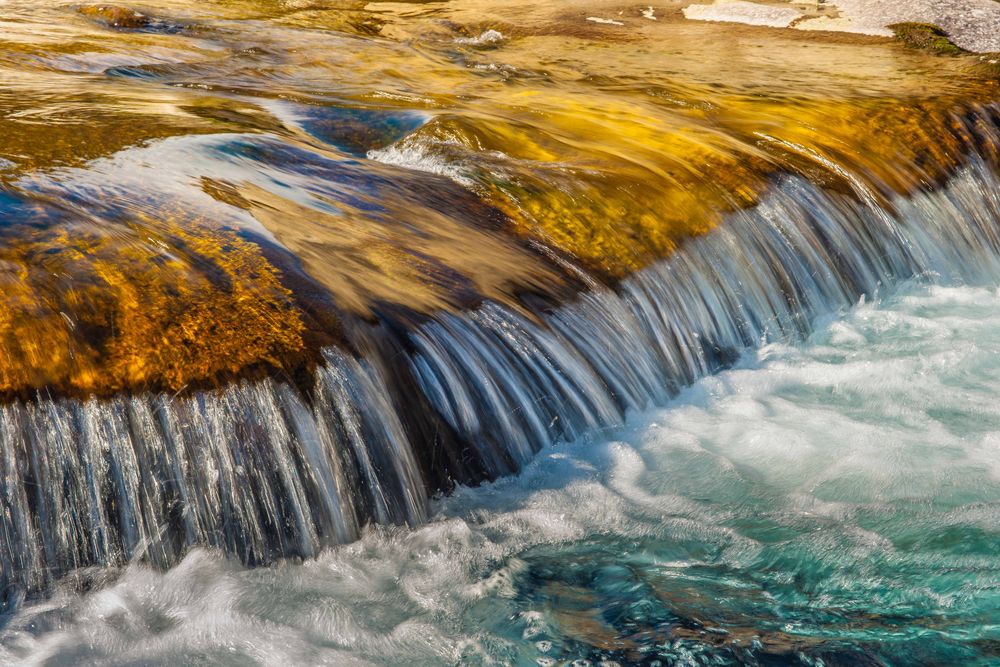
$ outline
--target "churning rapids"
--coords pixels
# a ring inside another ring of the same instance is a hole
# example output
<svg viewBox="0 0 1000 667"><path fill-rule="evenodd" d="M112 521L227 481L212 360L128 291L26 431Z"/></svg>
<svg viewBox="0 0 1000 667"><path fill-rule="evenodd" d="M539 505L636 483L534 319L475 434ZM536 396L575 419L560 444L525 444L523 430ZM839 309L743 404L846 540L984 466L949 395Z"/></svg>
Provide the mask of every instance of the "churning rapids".
<svg viewBox="0 0 1000 667"><path fill-rule="evenodd" d="M887 664L995 664L998 658L1000 482L1000 293L993 287L929 287L911 284L873 304L858 305L841 318L825 318L803 345L772 343L745 355L730 370L699 380L664 408L633 414L626 425L577 442L544 448L519 476L461 491L433 505L431 522L421 528L372 528L359 541L303 562L248 570L214 552L196 550L166 573L135 564L121 573L91 572L96 581L114 575L100 590L82 595L70 585L13 616L0 640L0 661L39 664L385 665L730 664L878 665Z"/></svg>
<svg viewBox="0 0 1000 667"><path fill-rule="evenodd" d="M1000 657L998 354L1000 337L1000 72L995 59L965 53L933 32L934 54L875 37L790 34L685 21L679 3L639 9L599 0L572 9L521 0L406 3L178 0L134 8L10 0L0 41L0 662L39 664L828 664L995 663Z"/></svg>

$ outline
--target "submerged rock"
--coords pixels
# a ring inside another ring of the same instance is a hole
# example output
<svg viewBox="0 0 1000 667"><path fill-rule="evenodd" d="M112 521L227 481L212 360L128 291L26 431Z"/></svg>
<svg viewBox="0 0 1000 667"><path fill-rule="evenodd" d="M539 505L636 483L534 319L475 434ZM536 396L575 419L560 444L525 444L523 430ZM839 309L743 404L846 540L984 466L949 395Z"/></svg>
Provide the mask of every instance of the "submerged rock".
<svg viewBox="0 0 1000 667"><path fill-rule="evenodd" d="M78 12L84 16L113 28L132 30L148 28L152 22L151 17L129 8L115 5L89 5L78 8Z"/></svg>
<svg viewBox="0 0 1000 667"><path fill-rule="evenodd" d="M125 6L103 5L85 5L77 9L79 14L106 27L123 31L161 32L169 34L181 31L185 26L181 23L159 17L151 16Z"/></svg>

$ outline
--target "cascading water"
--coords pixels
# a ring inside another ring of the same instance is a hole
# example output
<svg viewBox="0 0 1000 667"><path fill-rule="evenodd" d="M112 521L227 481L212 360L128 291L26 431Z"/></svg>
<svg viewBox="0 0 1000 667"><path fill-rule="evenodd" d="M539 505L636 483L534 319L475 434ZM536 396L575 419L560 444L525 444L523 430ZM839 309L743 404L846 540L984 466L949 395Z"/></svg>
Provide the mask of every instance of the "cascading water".
<svg viewBox="0 0 1000 667"><path fill-rule="evenodd" d="M907 279L986 284L1000 276L1000 181L993 166L974 156L941 187L882 204L859 184L850 192L832 193L796 176L780 177L758 206L734 214L712 233L683 245L672 257L622 281L616 290L593 288L565 306L527 316L490 302L469 313L436 316L395 340L383 358L358 359L332 348L325 351L308 397L289 384L267 379L177 398L148 394L118 400L36 400L2 407L4 533L0 560L10 591L39 590L66 573L85 565L121 565L141 557L166 568L194 545L215 546L251 564L292 556L312 556L325 546L355 540L366 522L418 524L426 518L426 500L438 490L425 477L446 453L437 441L418 441L415 433L446 433L457 442L464 467L447 468L455 482L472 483L518 471L540 449L560 440L575 440L622 423L625 412L663 404L682 387L726 365L748 347L803 337L818 316L836 312ZM983 109L969 126L982 134L980 142L1000 144L994 109Z"/></svg>
<svg viewBox="0 0 1000 667"><path fill-rule="evenodd" d="M785 32L685 19L685 8L460 0L433 4L153 0L143 8L8 1L0 37L0 588L0 663L477 664L908 664L917 658L986 661L997 655L995 585L995 418L991 356L1000 266L1000 91L995 54L968 54L926 24L885 25L853 1L813 8L717 2L691 16L791 22ZM959 43L988 51L1000 5L971 0L978 22ZM846 24L881 36L838 36L793 30ZM930 21L945 11L936 4L916 15Z"/></svg>

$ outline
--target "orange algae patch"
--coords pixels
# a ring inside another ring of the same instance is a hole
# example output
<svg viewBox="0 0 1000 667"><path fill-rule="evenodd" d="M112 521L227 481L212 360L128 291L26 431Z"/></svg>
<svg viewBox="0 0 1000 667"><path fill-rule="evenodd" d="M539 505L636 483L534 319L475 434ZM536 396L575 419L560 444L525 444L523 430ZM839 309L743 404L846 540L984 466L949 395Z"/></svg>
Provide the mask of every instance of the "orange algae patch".
<svg viewBox="0 0 1000 667"><path fill-rule="evenodd" d="M162 237L132 226L113 236L93 232L76 225L23 233L0 246L0 359L0 392L10 395L41 388L72 394L107 394L124 389L165 389L175 391L220 380L255 366L285 368L300 362L305 350L302 336L304 327L290 292L281 285L277 270L264 259L258 248L227 230L192 230L169 224L162 227Z"/></svg>
<svg viewBox="0 0 1000 667"><path fill-rule="evenodd" d="M684 169L665 166L660 174L637 179L626 172L595 174L563 183L563 187L549 189L525 187L515 183L495 185L495 195L499 206L511 216L519 233L539 239L579 259L593 271L615 278L622 277L670 254L683 239L704 234L721 222L724 215L739 207L752 205L763 188L761 173L752 170L753 158L741 162L732 156L705 156L699 167L706 172L704 180ZM725 182L730 178L741 182ZM717 172L719 179L710 178Z"/></svg>
<svg viewBox="0 0 1000 667"><path fill-rule="evenodd" d="M464 166L473 191L509 216L514 233L541 242L581 261L588 269L613 278L621 277L671 253L681 239L702 234L718 224L727 212L755 203L764 186L766 156L717 132L660 121L644 115L641 107L620 103L617 108L589 106L571 99L561 101L559 110L538 114L537 124L500 122L486 118L471 122L452 116L441 116L401 143L405 149L426 147L448 162Z"/></svg>

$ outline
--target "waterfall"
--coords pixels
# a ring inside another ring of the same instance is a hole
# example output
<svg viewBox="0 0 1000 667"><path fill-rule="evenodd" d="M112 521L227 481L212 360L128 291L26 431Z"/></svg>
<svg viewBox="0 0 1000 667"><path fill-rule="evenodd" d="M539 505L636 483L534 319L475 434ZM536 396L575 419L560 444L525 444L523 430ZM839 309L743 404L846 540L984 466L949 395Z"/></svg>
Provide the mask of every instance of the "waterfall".
<svg viewBox="0 0 1000 667"><path fill-rule="evenodd" d="M1000 275L1000 179L985 150L940 185L905 197L884 198L844 172L849 187L834 192L794 175L781 176L756 207L735 212L713 232L686 243L670 257L631 276L612 289L596 285L569 304L531 314L490 302L466 313L445 313L391 335L361 358L328 348L305 390L274 379L247 380L222 390L178 396L143 394L108 400L52 399L45 396L0 406L0 566L9 596L41 590L67 573L87 565L118 566L141 558L166 568L193 545L210 545L252 564L312 555L325 546L352 541L368 522L415 524L427 519L429 497L456 483L475 483L518 471L539 449L556 440L578 438L622 423L626 412L661 404L694 379L730 364L747 347L806 336L814 318L843 309L902 280L995 282Z"/></svg>

